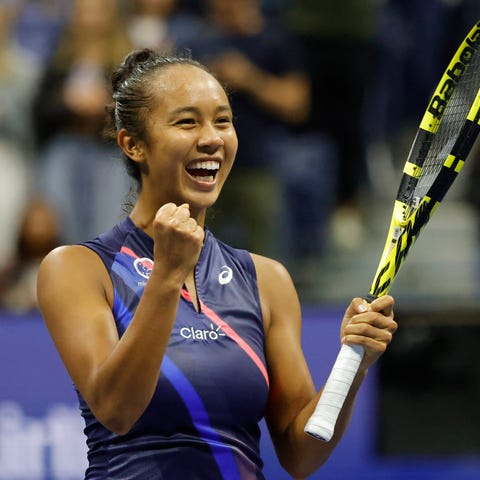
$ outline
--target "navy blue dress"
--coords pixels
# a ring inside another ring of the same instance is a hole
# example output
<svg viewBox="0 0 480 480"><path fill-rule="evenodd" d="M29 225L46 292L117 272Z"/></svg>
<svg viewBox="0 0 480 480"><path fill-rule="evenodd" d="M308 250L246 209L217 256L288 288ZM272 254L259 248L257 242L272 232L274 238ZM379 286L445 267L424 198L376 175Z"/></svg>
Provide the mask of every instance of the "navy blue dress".
<svg viewBox="0 0 480 480"><path fill-rule="evenodd" d="M268 395L268 380L264 352L264 331L255 270L249 252L232 248L219 241L207 229L204 245L195 270L195 279L201 311L197 312L186 289L182 290L177 316L162 365L157 388L147 409L127 435L116 435L104 427L94 416L78 391L80 407L85 420L89 463L85 479L160 480L263 479L259 445L260 432L258 423L264 414ZM114 290L113 312L120 337L126 331L132 319L153 265L153 240L127 217L110 231L85 244L101 257L112 279ZM151 321L163 321L160 317Z"/></svg>

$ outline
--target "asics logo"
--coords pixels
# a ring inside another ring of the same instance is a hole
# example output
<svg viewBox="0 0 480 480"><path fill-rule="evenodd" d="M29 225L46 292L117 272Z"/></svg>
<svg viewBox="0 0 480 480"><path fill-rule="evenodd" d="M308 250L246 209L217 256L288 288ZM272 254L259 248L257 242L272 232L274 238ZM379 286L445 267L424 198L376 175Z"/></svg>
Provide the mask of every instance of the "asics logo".
<svg viewBox="0 0 480 480"><path fill-rule="evenodd" d="M221 285L225 285L231 282L231 281L233 277L233 272L231 268L225 265L221 267L221 272L218 277L219 284Z"/></svg>
<svg viewBox="0 0 480 480"><path fill-rule="evenodd" d="M180 329L180 334L183 338L191 340L207 341L209 340L216 341L220 339L220 337L225 336L225 333L221 332L221 325L216 328L210 323L210 329L202 329L191 327L184 327Z"/></svg>

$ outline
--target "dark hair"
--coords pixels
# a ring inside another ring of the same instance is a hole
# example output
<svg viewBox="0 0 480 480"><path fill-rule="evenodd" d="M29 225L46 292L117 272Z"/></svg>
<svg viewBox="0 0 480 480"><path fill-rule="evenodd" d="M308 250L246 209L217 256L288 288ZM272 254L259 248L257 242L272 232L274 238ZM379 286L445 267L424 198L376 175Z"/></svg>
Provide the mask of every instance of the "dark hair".
<svg viewBox="0 0 480 480"><path fill-rule="evenodd" d="M105 135L108 140L115 140L119 130L123 128L135 139L147 142L146 121L146 114L154 107L154 94L151 88L151 79L158 70L176 65L191 65L201 69L211 74L206 67L192 58L188 52L180 56L164 56L154 50L145 48L140 50L136 50L128 54L119 67L112 75L111 81L113 98L113 103L107 107L107 123L105 131ZM139 191L141 188L141 177L139 165L124 154L123 157L128 174L137 182Z"/></svg>

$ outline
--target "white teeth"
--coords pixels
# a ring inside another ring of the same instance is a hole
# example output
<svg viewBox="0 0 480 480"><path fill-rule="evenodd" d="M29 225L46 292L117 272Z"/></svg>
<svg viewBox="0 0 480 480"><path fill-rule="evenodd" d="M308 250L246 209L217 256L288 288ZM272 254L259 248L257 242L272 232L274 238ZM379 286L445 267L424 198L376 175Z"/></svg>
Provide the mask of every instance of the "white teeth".
<svg viewBox="0 0 480 480"><path fill-rule="evenodd" d="M193 176L197 181L206 182L212 182L214 181L214 177L211 175L209 176Z"/></svg>
<svg viewBox="0 0 480 480"><path fill-rule="evenodd" d="M219 162L211 160L207 161L200 161L194 162L188 165L188 169L202 169L213 170L217 170L221 167L220 166Z"/></svg>

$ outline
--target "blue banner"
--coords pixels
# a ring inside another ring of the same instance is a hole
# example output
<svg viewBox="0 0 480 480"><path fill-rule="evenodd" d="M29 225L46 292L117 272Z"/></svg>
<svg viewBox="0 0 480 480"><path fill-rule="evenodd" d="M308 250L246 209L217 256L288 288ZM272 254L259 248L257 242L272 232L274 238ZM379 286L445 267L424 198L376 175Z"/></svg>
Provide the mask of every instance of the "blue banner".
<svg viewBox="0 0 480 480"><path fill-rule="evenodd" d="M0 480L83 480L86 466L86 446L83 432L84 424L79 412L73 386L39 315L17 316L2 313L0 317ZM350 480L470 480L478 480L480 476L480 459L430 458L382 458L377 455L375 447L377 426L377 399L376 371L372 369L361 389L349 430L326 465L308 480ZM304 350L317 388L325 381L339 348L340 311L313 308L305 310L303 336ZM265 425L262 421L261 451L265 462L265 475L268 480L287 480L292 479L279 465Z"/></svg>

